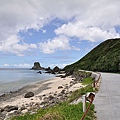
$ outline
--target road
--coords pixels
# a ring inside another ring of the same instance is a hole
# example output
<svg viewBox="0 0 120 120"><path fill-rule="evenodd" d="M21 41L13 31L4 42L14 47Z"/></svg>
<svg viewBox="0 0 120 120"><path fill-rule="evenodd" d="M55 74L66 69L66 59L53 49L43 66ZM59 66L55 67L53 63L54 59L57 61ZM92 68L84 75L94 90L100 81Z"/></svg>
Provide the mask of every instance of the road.
<svg viewBox="0 0 120 120"><path fill-rule="evenodd" d="M120 120L120 74L106 73L101 73L102 78L99 92L96 94L94 102L95 106L95 110L98 112L96 114L98 118L98 120Z"/></svg>

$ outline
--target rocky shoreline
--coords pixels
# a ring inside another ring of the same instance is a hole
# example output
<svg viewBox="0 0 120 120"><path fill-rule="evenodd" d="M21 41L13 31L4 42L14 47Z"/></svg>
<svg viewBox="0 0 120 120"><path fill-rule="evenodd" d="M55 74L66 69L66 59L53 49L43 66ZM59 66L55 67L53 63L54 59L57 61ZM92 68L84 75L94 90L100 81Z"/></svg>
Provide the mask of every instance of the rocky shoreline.
<svg viewBox="0 0 120 120"><path fill-rule="evenodd" d="M33 97L34 96L35 96L39 93L46 89L49 89L48 85L52 83L50 83L42 84L46 81L41 81L43 82L40 82L36 84L32 85L28 85L16 91L12 91L14 92L10 91L9 93L2 94L0 97L0 105L1 103L0 110L0 120L4 120L5 118L9 118L10 116L19 115L23 113L25 113L31 110L28 109L28 106L30 106L34 104L36 104L34 103L36 102L32 102L32 99L34 100L31 95L31 97L27 97L30 98L31 98L31 102L32 103L27 104L26 102L25 105L23 100L23 104L20 106L16 105L18 106L10 104L12 102L20 98L25 98L25 94L30 93L28 92L32 90L32 93L34 93ZM39 86L39 88L35 89L33 88L37 88L35 87ZM35 107L37 105L34 105L34 109ZM36 110L38 109L37 107Z"/></svg>
<svg viewBox="0 0 120 120"><path fill-rule="evenodd" d="M27 113L25 112L29 112L31 114L35 113L39 108L44 108L52 106L59 103L63 101L66 101L69 96L70 96L72 92L79 88L84 87L80 82L85 76L79 74L75 74L71 76L69 75L61 75L53 80L50 80L38 83L33 85L29 85L22 88L17 91L8 93L9 94L4 94L0 96L0 105L1 103L0 112L0 120L8 119L16 115L21 115Z"/></svg>

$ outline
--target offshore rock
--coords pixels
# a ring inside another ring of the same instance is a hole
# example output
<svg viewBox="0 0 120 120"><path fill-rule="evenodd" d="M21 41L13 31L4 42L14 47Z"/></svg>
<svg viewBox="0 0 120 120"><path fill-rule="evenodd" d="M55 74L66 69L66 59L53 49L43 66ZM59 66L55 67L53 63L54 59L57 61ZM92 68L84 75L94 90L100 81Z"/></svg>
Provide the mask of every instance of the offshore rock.
<svg viewBox="0 0 120 120"><path fill-rule="evenodd" d="M60 68L57 66L56 65L53 69L54 72L60 72Z"/></svg>
<svg viewBox="0 0 120 120"><path fill-rule="evenodd" d="M41 70L43 68L41 67L39 62L35 62L33 67L31 68L34 70Z"/></svg>
<svg viewBox="0 0 120 120"><path fill-rule="evenodd" d="M43 74L41 73L43 72L39 71L36 73Z"/></svg>

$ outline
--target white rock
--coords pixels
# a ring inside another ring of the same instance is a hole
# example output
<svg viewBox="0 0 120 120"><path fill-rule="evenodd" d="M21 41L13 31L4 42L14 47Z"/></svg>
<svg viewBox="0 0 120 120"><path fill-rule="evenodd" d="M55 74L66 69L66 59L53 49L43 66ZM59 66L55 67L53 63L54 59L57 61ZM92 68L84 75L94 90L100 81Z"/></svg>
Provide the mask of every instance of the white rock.
<svg viewBox="0 0 120 120"><path fill-rule="evenodd" d="M24 114L29 111L26 109L24 110L20 111Z"/></svg>

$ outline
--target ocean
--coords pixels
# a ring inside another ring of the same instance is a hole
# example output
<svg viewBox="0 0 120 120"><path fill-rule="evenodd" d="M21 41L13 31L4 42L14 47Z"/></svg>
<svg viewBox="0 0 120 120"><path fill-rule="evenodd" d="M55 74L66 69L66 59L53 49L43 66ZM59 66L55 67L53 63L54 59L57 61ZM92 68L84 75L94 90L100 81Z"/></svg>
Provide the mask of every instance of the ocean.
<svg viewBox="0 0 120 120"><path fill-rule="evenodd" d="M15 91L27 85L33 84L38 82L47 80L51 79L55 77L55 75L43 73L45 72L43 71L42 70L42 74L36 73L40 70L30 70L26 68L27 69L15 68L0 68L0 94L6 93L11 91Z"/></svg>

